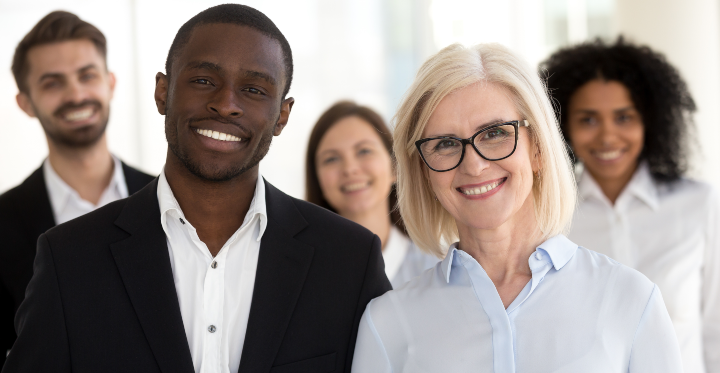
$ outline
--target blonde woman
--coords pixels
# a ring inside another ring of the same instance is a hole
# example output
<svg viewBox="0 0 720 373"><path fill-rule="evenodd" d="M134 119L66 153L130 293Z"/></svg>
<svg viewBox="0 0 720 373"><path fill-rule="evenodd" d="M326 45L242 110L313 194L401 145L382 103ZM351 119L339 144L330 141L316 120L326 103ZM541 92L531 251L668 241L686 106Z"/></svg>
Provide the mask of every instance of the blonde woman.
<svg viewBox="0 0 720 373"><path fill-rule="evenodd" d="M640 273L572 242L562 235L572 217L576 195L570 163L551 106L541 82L533 70L505 47L491 44L467 48L457 45L445 48L423 65L396 115L395 148L398 166L398 196L400 210L412 240L422 249L445 259L401 289L389 292L369 303L360 323L352 372L645 372L682 372L679 350L669 316L657 287ZM456 242L443 251L440 242Z"/></svg>

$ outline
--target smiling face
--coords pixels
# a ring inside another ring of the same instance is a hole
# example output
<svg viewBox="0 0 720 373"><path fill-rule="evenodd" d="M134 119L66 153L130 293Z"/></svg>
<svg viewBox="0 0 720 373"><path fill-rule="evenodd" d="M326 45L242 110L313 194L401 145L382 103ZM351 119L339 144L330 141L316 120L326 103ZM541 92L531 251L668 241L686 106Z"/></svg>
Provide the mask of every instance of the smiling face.
<svg viewBox="0 0 720 373"><path fill-rule="evenodd" d="M598 182L622 180L629 180L637 167L638 159L643 147L644 129L641 116L635 107L628 90L623 84L615 81L604 81L599 79L590 81L578 89L570 99L568 110L568 131L573 150L576 156L582 160L585 167Z"/></svg>
<svg viewBox="0 0 720 373"><path fill-rule="evenodd" d="M357 116L350 116L340 120L327 131L319 143L315 158L317 174L323 195L328 202L340 215L350 218L377 209L384 209L386 215L389 210L387 199L395 179L391 157L382 140L373 126Z"/></svg>
<svg viewBox="0 0 720 373"><path fill-rule="evenodd" d="M198 26L193 30L187 43L175 58L169 82L165 75L158 73L155 97L159 112L166 115L165 128L169 149L168 157L175 157L193 174L203 180L226 181L255 168L268 151L273 136L279 135L287 122L293 102L292 97L282 101L282 92L285 85L283 54L278 42L250 27L231 24L208 24Z"/></svg>
<svg viewBox="0 0 720 373"><path fill-rule="evenodd" d="M115 83L115 75L107 72L104 59L92 42L84 39L40 45L32 48L28 52L27 59L30 67L27 78L28 92L17 94L17 103L29 116L38 118L49 140L59 146L74 148L92 146L103 136L109 117L109 104L113 94Z"/></svg>
<svg viewBox="0 0 720 373"><path fill-rule="evenodd" d="M493 230L523 214L522 218L534 217L532 188L533 184L533 174L537 169L537 157L532 147L527 128L520 128L516 151L509 157L499 161L488 161L479 156L471 146L466 146L464 158L458 167L446 172L435 172L425 168L431 186L439 202L454 217L461 235L468 229ZM493 124L522 119L510 98L510 93L503 87L490 83L481 82L456 91L442 99L440 103L432 114L422 134L423 138L442 136L451 136L461 138L469 138L483 128Z"/></svg>

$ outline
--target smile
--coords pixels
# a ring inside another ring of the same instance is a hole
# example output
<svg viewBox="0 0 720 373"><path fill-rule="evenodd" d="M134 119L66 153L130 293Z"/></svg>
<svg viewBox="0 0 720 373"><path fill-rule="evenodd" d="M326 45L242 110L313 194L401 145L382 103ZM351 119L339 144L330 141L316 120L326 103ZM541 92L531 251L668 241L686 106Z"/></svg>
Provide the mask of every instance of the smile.
<svg viewBox="0 0 720 373"><path fill-rule="evenodd" d="M599 151L593 152L593 155L597 158L603 161L610 161L615 160L621 157L624 152L623 150L619 149L615 150L605 151Z"/></svg>
<svg viewBox="0 0 720 373"><path fill-rule="evenodd" d="M458 188L458 191L466 195L481 195L489 192L493 190L505 182L507 178L503 178L492 183L476 187L470 188Z"/></svg>
<svg viewBox="0 0 720 373"><path fill-rule="evenodd" d="M217 140L221 141L236 142L241 142L242 140L241 138L228 134L220 132L204 129L195 129L196 132L201 135Z"/></svg>
<svg viewBox="0 0 720 373"><path fill-rule="evenodd" d="M358 191L363 189L367 187L369 184L368 182L357 182L359 183L355 183L344 185L340 189L344 192L349 192L347 193Z"/></svg>
<svg viewBox="0 0 720 373"><path fill-rule="evenodd" d="M87 108L68 112L63 117L64 120L71 122L76 121L80 121L85 120L89 118L94 114L95 110L92 106Z"/></svg>

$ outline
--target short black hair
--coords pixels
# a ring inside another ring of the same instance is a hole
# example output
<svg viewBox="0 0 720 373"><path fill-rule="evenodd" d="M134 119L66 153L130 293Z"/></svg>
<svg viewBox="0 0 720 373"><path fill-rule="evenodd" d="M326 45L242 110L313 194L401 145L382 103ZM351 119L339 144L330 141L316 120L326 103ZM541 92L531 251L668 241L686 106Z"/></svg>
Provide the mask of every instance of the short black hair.
<svg viewBox="0 0 720 373"><path fill-rule="evenodd" d="M642 117L644 128L644 143L639 159L647 162L654 179L661 182L675 181L684 175L688 167L687 141L694 126L692 115L696 110L696 106L685 82L675 67L669 64L663 55L645 46L638 46L628 42L620 35L614 43L608 44L599 39L559 50L540 64L540 74L546 74L548 91L556 102L555 109L566 142L570 144L567 123L567 111L571 97L582 86L591 80L618 81L629 90L633 102Z"/></svg>
<svg viewBox="0 0 720 373"><path fill-rule="evenodd" d="M170 75L173 62L181 50L190 39L191 34L195 27L208 24L232 24L250 27L279 42L283 53L283 60L285 67L286 83L282 97L286 96L290 88L293 74L293 64L291 48L287 40L274 23L263 13L249 6L237 4L222 4L207 9L199 13L186 22L178 31L169 50L165 65L166 75Z"/></svg>

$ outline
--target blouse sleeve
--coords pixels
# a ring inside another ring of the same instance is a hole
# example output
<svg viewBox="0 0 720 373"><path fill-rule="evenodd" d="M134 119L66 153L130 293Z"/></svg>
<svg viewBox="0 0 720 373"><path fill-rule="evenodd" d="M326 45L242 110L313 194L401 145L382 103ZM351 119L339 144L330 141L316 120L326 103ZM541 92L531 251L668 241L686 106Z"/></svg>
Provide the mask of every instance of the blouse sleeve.
<svg viewBox="0 0 720 373"><path fill-rule="evenodd" d="M702 288L702 315L704 356L707 373L720 373L720 231L720 199L718 194L714 189L708 199L709 211L706 230L706 249L704 254Z"/></svg>
<svg viewBox="0 0 720 373"><path fill-rule="evenodd" d="M658 288L655 285L641 318L636 331L631 353L628 373L674 373L683 371L680 350L676 335L662 297Z"/></svg>
<svg viewBox="0 0 720 373"><path fill-rule="evenodd" d="M368 304L360 322L352 367L352 373L390 373L392 370L388 356L382 341L373 323L370 310L372 303Z"/></svg>

